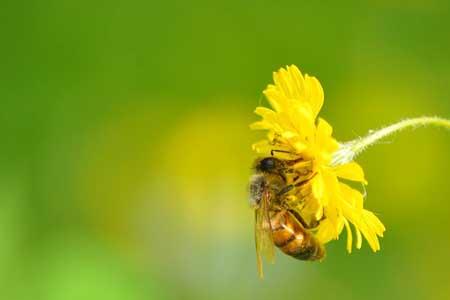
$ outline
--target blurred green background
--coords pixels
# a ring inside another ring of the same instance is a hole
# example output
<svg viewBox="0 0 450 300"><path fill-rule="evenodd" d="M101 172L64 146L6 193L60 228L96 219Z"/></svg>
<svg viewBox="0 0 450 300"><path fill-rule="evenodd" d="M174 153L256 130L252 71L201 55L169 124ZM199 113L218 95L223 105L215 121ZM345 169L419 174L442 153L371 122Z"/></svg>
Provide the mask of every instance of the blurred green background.
<svg viewBox="0 0 450 300"><path fill-rule="evenodd" d="M450 116L450 5L448 1L320 1L131 1L28 1L2 2L0 94L0 269L1 299L377 299L450 299L450 238L449 131L428 128L405 132L371 149L359 158L369 182L366 206L377 213L387 228L381 252L373 254L367 245L350 255L345 252L345 237L328 245L328 258L322 263L303 263L278 253L276 265L266 266L266 279L260 282L256 273L253 234L253 215L247 204L247 182L253 157L250 146L261 134L249 131L248 124L257 119L252 110L263 101L261 92L270 81L272 72L287 64L297 64L303 72L317 76L325 89L326 101L321 116L333 124L336 139L345 141L402 118L425 115Z"/></svg>

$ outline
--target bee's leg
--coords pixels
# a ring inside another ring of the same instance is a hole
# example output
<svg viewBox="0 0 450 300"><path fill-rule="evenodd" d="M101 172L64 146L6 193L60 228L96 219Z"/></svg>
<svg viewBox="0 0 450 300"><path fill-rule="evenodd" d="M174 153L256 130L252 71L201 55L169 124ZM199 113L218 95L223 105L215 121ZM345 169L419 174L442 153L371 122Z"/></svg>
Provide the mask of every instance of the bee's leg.
<svg viewBox="0 0 450 300"><path fill-rule="evenodd" d="M326 214L322 213L322 217L318 220L316 220L312 221L310 225L309 226L310 229L313 229L319 226L321 221L324 221L322 220L326 219L325 215Z"/></svg>
<svg viewBox="0 0 450 300"><path fill-rule="evenodd" d="M299 163L303 163L303 164L307 163L309 165L311 164L310 161L304 161L306 160L302 157L298 157L298 158L290 160L289 159L286 163L291 166L295 166L297 168Z"/></svg>
<svg viewBox="0 0 450 300"><path fill-rule="evenodd" d="M288 185L281 189L277 194L277 196L280 196L285 194L292 190L295 186L291 184L289 185Z"/></svg>
<svg viewBox="0 0 450 300"><path fill-rule="evenodd" d="M319 220L315 220L308 224L298 212L294 210L289 210L289 212L293 214L296 218L303 226L306 229L313 229L319 226L320 222L325 219L325 216L321 216L323 217Z"/></svg>
<svg viewBox="0 0 450 300"><path fill-rule="evenodd" d="M293 189L297 187L300 187L305 184L316 175L314 174L313 176L309 176L306 178L302 178L298 176L299 177L294 178L294 183L292 184L287 185L283 188L277 193L277 196L281 196L289 192Z"/></svg>
<svg viewBox="0 0 450 300"><path fill-rule="evenodd" d="M304 228L309 229L310 229L310 227L304 220L299 213L293 210L289 210L290 213L295 216L295 217L301 224Z"/></svg>
<svg viewBox="0 0 450 300"><path fill-rule="evenodd" d="M294 160L290 161L290 163L292 166L292 168L299 169L305 169L309 170L312 169L313 165L313 161L309 160L305 160L302 158L301 158Z"/></svg>
<svg viewBox="0 0 450 300"><path fill-rule="evenodd" d="M314 178L317 173L316 173L305 176L298 176L295 180L293 184L296 187L300 187L304 185L310 181L310 180Z"/></svg>
<svg viewBox="0 0 450 300"><path fill-rule="evenodd" d="M298 159L288 161L287 165L290 167L284 170L285 173L290 174L296 174L299 176L303 176L307 175L312 172L312 162L310 161L306 161L302 158L298 158Z"/></svg>

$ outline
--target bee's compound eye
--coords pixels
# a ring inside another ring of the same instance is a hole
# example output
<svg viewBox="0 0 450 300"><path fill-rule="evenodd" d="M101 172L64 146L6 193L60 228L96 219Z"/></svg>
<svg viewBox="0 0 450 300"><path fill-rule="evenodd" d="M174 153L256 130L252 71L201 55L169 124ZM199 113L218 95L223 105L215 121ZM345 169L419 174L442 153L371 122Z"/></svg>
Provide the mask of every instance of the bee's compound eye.
<svg viewBox="0 0 450 300"><path fill-rule="evenodd" d="M261 171L263 171L267 172L273 170L276 166L276 159L271 157L267 157L269 158L265 158L260 161L260 167Z"/></svg>

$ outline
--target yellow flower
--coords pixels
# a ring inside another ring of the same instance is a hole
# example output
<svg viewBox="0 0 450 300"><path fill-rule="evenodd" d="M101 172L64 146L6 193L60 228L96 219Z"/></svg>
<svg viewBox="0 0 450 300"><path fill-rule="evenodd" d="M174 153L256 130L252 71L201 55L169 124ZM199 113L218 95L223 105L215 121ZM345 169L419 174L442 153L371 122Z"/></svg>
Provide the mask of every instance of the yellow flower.
<svg viewBox="0 0 450 300"><path fill-rule="evenodd" d="M265 88L264 93L273 109L258 106L254 112L262 117L261 121L256 122L251 125L252 129L268 130L267 138L253 145L253 149L260 155L265 156L272 155L295 163L293 167L297 174L305 174L305 183L290 192L286 198L291 208L297 211L305 221L311 224L319 224L313 232L320 242L326 243L333 239L337 239L345 226L347 233L347 250L351 253L353 241L352 224L356 235L356 247L360 249L363 235L374 252L381 248L377 237L382 237L385 228L378 218L371 212L363 208L364 196L357 190L340 181L342 179L367 184L362 168L355 162L347 162L340 165L332 164L333 154L339 149L339 144L332 136L332 128L323 118L318 118L324 99L324 94L320 83L316 78L307 75L303 76L298 68L292 65L273 73L274 83ZM288 178L292 183L299 178Z"/></svg>

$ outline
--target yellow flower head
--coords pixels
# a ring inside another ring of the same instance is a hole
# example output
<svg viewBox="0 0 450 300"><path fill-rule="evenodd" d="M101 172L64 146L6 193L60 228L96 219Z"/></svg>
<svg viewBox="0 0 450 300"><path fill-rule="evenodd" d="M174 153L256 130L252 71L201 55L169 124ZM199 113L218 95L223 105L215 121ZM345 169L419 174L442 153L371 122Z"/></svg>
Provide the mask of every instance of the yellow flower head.
<svg viewBox="0 0 450 300"><path fill-rule="evenodd" d="M382 237L385 228L378 218L371 212L363 208L364 195L342 182L338 178L367 184L361 167L355 161L337 165L331 163L333 154L338 150L339 144L332 136L332 127L323 119L317 117L324 100L324 94L320 83L316 78L307 75L303 76L298 68L292 65L273 73L274 82L263 91L273 109L258 106L254 112L262 117L261 121L256 122L251 125L252 129L268 130L267 138L253 145L253 149L262 156L268 156L272 155L282 159L297 162L291 167L296 170L296 174L305 174L306 182L290 192L286 198L292 208L306 221L310 224L318 224L314 233L320 242L325 243L338 238L345 226L347 233L347 250L351 253L353 240L351 225L353 225L356 236L356 248L361 248L363 235L374 252L380 249L378 237ZM299 178L288 178L292 183Z"/></svg>

